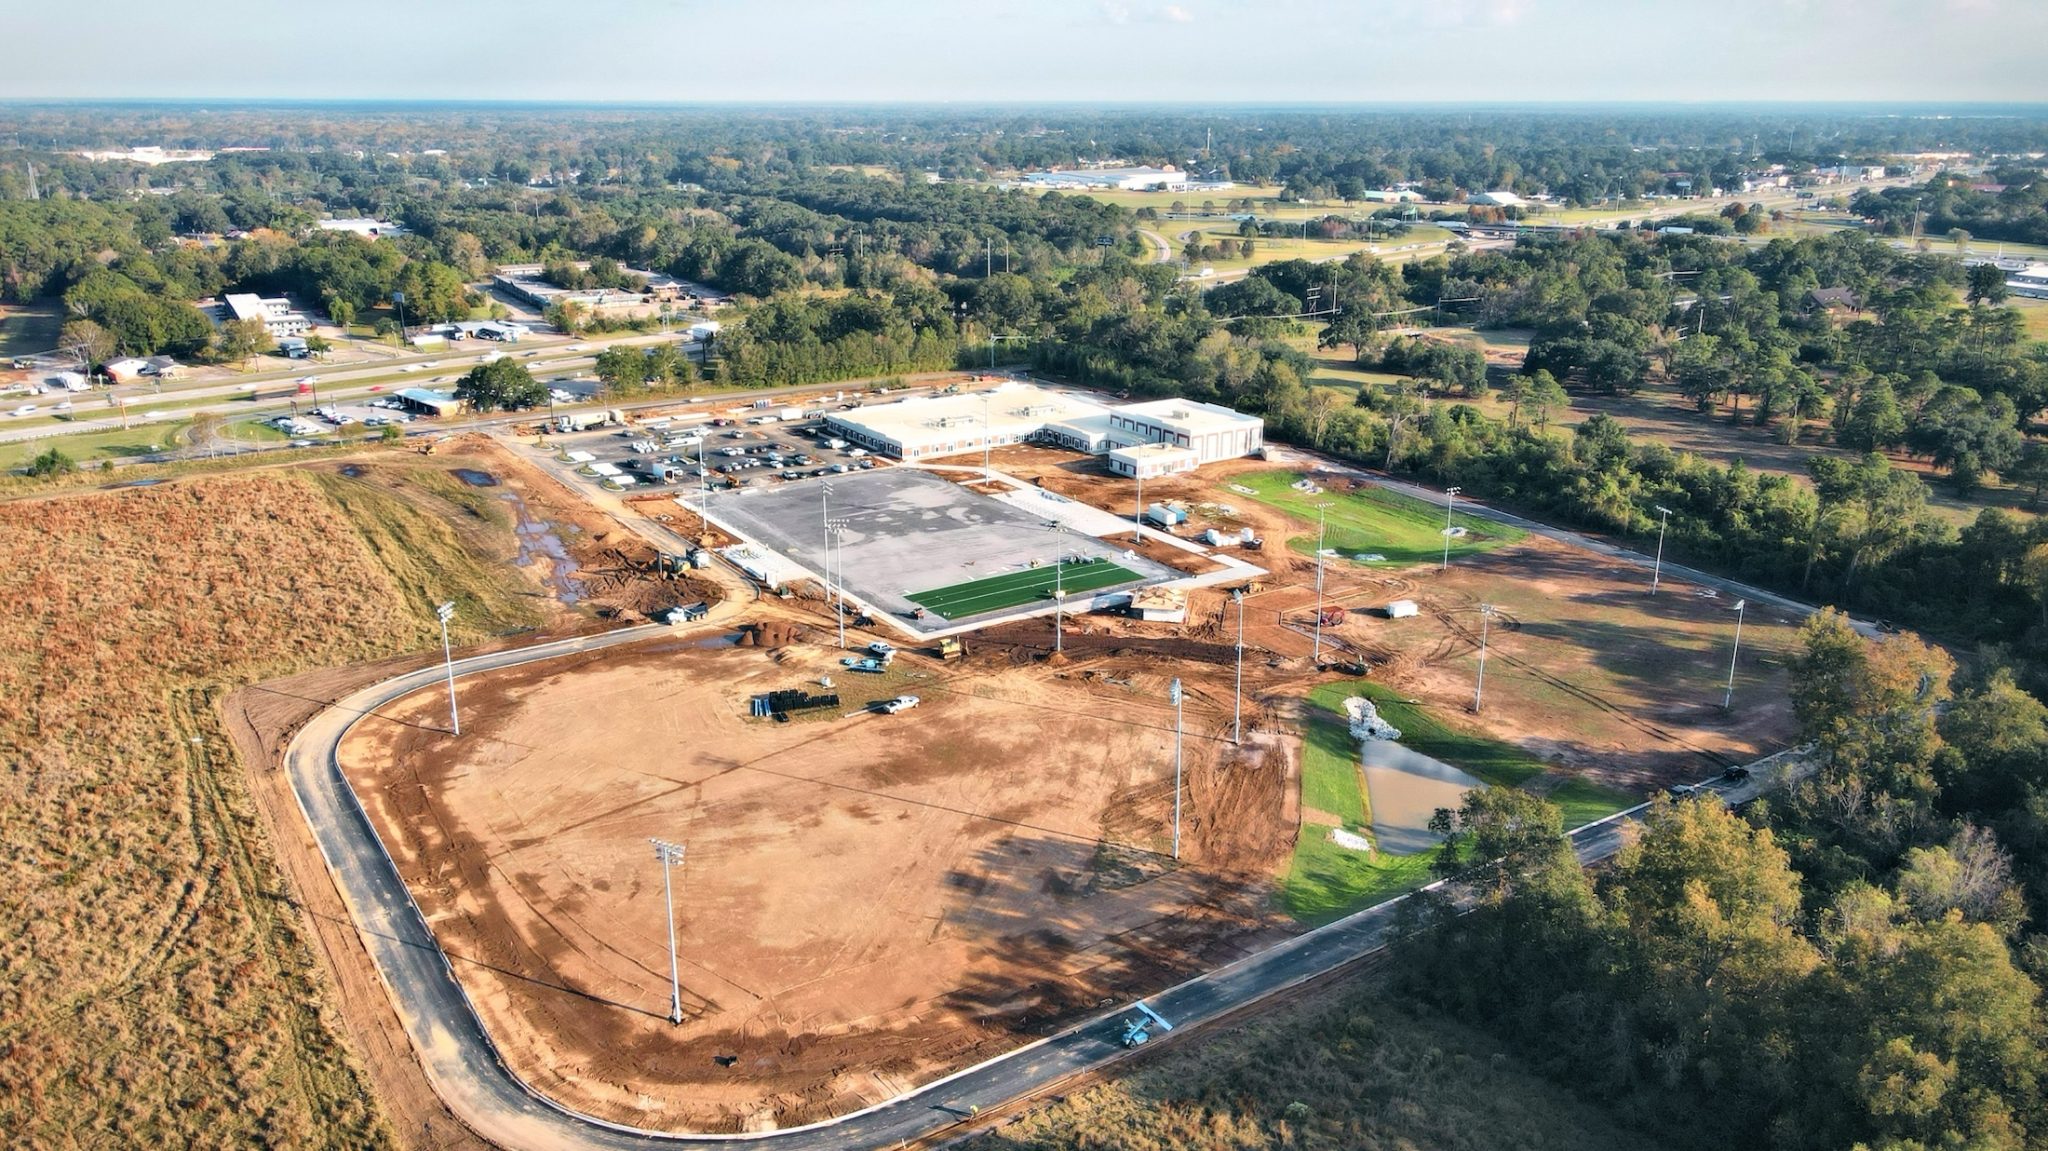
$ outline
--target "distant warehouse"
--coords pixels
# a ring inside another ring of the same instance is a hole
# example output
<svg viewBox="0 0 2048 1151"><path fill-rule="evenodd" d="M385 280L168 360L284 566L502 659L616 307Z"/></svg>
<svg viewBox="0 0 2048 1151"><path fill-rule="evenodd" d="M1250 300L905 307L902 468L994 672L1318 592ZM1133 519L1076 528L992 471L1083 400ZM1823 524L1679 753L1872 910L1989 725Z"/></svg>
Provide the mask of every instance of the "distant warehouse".
<svg viewBox="0 0 2048 1151"><path fill-rule="evenodd" d="M1187 471L1207 463L1256 453L1263 445L1263 420L1217 405L1185 400L1165 400L1118 406L1104 405L1084 396L1019 383L1007 383L982 392L916 397L826 415L832 433L870 450L908 461L971 453L1019 443L1038 442L1110 457L1110 467L1121 474L1152 476ZM1130 453L1142 445L1167 449Z"/></svg>

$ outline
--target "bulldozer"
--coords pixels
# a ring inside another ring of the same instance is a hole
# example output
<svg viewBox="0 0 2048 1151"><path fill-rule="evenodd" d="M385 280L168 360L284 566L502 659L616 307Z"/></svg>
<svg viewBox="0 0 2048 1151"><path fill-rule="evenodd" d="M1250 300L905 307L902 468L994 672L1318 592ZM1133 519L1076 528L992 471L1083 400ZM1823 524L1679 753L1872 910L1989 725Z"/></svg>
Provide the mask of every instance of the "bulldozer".
<svg viewBox="0 0 2048 1151"><path fill-rule="evenodd" d="M937 655L940 660L945 661L959 660L965 654L964 647L957 637L945 637L940 640L937 647Z"/></svg>

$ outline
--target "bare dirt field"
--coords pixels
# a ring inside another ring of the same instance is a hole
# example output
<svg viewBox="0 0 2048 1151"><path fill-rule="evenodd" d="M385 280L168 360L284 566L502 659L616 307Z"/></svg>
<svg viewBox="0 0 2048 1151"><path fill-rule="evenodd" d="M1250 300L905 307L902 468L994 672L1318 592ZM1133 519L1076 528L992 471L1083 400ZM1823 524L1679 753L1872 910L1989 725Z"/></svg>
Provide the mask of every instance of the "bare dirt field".
<svg viewBox="0 0 2048 1151"><path fill-rule="evenodd" d="M487 1024L520 1073L565 1103L614 1119L672 1129L731 1130L786 1125L844 1112L1029 1040L1113 998L1137 995L1232 958L1281 929L1269 909L1272 880L1292 844L1290 755L1269 741L1237 752L1216 739L1228 726L1229 668L1180 665L1144 651L1022 661L993 646L962 665L899 658L885 690L920 693L923 706L893 717L848 707L785 723L747 718L750 694L833 680L853 689L835 646L742 647L714 634L493 674L464 684L464 735L458 745L431 726L446 699L425 692L361 726L343 749L348 770ZM1173 732L1165 678L1191 678L1185 863L1169 859ZM648 837L685 842L688 864L675 875L685 1024L671 1026L662 884Z"/></svg>
<svg viewBox="0 0 2048 1151"><path fill-rule="evenodd" d="M1518 543L1459 558L1445 575L1429 565L1389 572L1337 559L1325 567L1325 604L1347 608L1345 621L1324 629L1325 658L1356 658L1372 667L1371 675L1410 693L1456 724L1530 749L1562 773L1584 774L1593 782L1639 792L1774 750L1793 734L1783 667L1798 621L1761 607L1746 614L1734 710L1720 709L1733 634L1732 603L1667 577L1658 596L1649 596L1646 572L1533 534ZM1147 482L1146 500L1181 501L1192 509L1186 535L1208 527L1251 527L1266 546L1242 557L1270 570L1245 603L1246 644L1265 662L1301 661L1302 672L1314 646L1314 561L1286 549L1287 539L1313 534L1314 526L1231 489L1233 477L1276 467L1260 460L1213 464L1197 474ZM1086 456L1020 447L998 462L1004 470L1075 499L1110 507L1129 499L1129 486ZM1235 643L1236 620L1224 588L1194 592L1187 626L1177 634ZM1499 609L1490 635L1484 711L1470 714L1477 665L1480 603ZM1420 617L1392 622L1372 610L1400 597L1417 601ZM1143 631L1149 626L1090 620L1088 626Z"/></svg>

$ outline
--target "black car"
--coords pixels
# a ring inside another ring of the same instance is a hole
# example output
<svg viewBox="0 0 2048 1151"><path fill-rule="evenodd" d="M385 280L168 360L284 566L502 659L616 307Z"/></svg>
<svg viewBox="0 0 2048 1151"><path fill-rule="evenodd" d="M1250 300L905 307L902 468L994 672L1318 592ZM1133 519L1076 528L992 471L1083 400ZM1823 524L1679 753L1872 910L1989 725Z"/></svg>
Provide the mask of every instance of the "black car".
<svg viewBox="0 0 2048 1151"><path fill-rule="evenodd" d="M1739 783L1748 781L1751 777L1751 772L1749 768L1741 766L1732 766L1724 770L1721 777L1723 781L1731 783Z"/></svg>

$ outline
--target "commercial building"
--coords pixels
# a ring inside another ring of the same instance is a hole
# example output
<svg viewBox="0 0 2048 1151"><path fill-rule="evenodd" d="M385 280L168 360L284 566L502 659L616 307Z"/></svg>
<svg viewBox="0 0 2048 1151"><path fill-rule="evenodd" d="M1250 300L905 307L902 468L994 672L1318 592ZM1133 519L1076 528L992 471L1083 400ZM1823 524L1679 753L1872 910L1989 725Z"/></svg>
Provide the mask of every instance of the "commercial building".
<svg viewBox="0 0 2048 1151"><path fill-rule="evenodd" d="M1202 462L1192 449L1161 443L1147 443L1112 449L1108 454L1108 464L1112 472L1128 478L1149 479L1195 470Z"/></svg>
<svg viewBox="0 0 2048 1151"><path fill-rule="evenodd" d="M438 417L458 414L466 402L456 398L452 392L443 392L422 388L408 388L400 390L393 395L408 410L423 415Z"/></svg>
<svg viewBox="0 0 2048 1151"><path fill-rule="evenodd" d="M2020 270L2009 273L2006 283L2009 293L2014 296L2039 299L2048 298L2048 263L2033 263Z"/></svg>
<svg viewBox="0 0 2048 1151"><path fill-rule="evenodd" d="M1022 178L1025 184L1039 187L1081 190L1183 191L1190 189L1191 178L1186 172L1173 168L1155 168L1146 166L1041 171L1027 173Z"/></svg>
<svg viewBox="0 0 2048 1151"><path fill-rule="evenodd" d="M396 223L370 218L334 218L316 221L317 228L326 231L346 231L371 239L407 235L407 229Z"/></svg>
<svg viewBox="0 0 2048 1151"><path fill-rule="evenodd" d="M1150 476L1185 471L1215 461L1256 453L1263 445L1263 420L1217 405L1188 400L1162 400L1112 407L1080 395L1014 382L977 392L920 396L826 415L829 432L875 452L910 461L968 453L1024 442L1045 443L1091 454L1111 454L1110 467L1121 474ZM1152 451L1116 457L1114 453L1141 445L1157 445L1186 453Z"/></svg>
<svg viewBox="0 0 2048 1151"><path fill-rule="evenodd" d="M915 396L899 401L865 406L851 411L827 413L826 422L832 433L867 449L905 460L914 460L981 451L986 448L1022 443L1039 435L1050 424L1104 413L1102 405L1080 397L1027 384L1007 383L983 392Z"/></svg>
<svg viewBox="0 0 2048 1151"><path fill-rule="evenodd" d="M492 279L492 287L541 311L556 303L571 303L590 308L669 302L691 307L708 307L726 303L729 298L713 289L658 272L624 267L623 272L645 282L643 291L614 288L565 289L543 278L544 267L540 264L502 265ZM581 260L575 266L586 271L590 263Z"/></svg>
<svg viewBox="0 0 2048 1151"><path fill-rule="evenodd" d="M261 322L273 338L304 335L311 330L312 324L309 318L293 309L289 300L283 297L265 298L249 293L227 294L224 298L226 318L238 321L255 320Z"/></svg>
<svg viewBox="0 0 2048 1151"><path fill-rule="evenodd" d="M1119 434L1132 443L1167 444L1194 451L1198 465L1252 454L1263 448L1263 419L1222 406L1184 399L1167 399L1120 406L1111 410L1113 434Z"/></svg>

